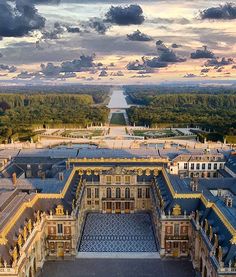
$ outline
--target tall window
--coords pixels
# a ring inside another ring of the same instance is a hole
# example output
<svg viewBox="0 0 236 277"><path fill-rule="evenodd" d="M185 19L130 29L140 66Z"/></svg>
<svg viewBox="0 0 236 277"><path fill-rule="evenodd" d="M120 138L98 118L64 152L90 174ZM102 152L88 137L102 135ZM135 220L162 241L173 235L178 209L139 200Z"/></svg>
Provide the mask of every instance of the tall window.
<svg viewBox="0 0 236 277"><path fill-rule="evenodd" d="M116 188L116 198L121 198L121 192L120 188Z"/></svg>
<svg viewBox="0 0 236 277"><path fill-rule="evenodd" d="M184 169L187 169L188 165L187 163L184 163Z"/></svg>
<svg viewBox="0 0 236 277"><path fill-rule="evenodd" d="M214 168L216 171L217 167L217 163L214 163Z"/></svg>
<svg viewBox="0 0 236 277"><path fill-rule="evenodd" d="M87 188L87 198L91 198L91 188Z"/></svg>
<svg viewBox="0 0 236 277"><path fill-rule="evenodd" d="M205 170L206 166L204 162L202 165L202 170Z"/></svg>
<svg viewBox="0 0 236 277"><path fill-rule="evenodd" d="M174 224L174 235L177 236L179 235L179 224Z"/></svg>
<svg viewBox="0 0 236 277"><path fill-rule="evenodd" d="M130 180L131 180L130 176L125 176L125 184L130 184Z"/></svg>
<svg viewBox="0 0 236 277"><path fill-rule="evenodd" d="M107 184L111 184L111 176L106 176L106 182Z"/></svg>
<svg viewBox="0 0 236 277"><path fill-rule="evenodd" d="M63 225L62 224L58 224L57 227L57 233L59 234L63 234Z"/></svg>
<svg viewBox="0 0 236 277"><path fill-rule="evenodd" d="M107 188L107 198L111 198L112 197L111 194L111 188Z"/></svg>
<svg viewBox="0 0 236 277"><path fill-rule="evenodd" d="M198 162L196 166L197 170L200 170L200 164Z"/></svg>
<svg viewBox="0 0 236 277"><path fill-rule="evenodd" d="M211 163L208 163L208 168L210 171L212 167Z"/></svg>
<svg viewBox="0 0 236 277"><path fill-rule="evenodd" d="M139 199L142 198L142 188L138 188L138 196L137 196Z"/></svg>
<svg viewBox="0 0 236 277"><path fill-rule="evenodd" d="M95 198L99 198L99 188L95 188Z"/></svg>
<svg viewBox="0 0 236 277"><path fill-rule="evenodd" d="M194 163L191 163L191 169L194 170Z"/></svg>
<svg viewBox="0 0 236 277"><path fill-rule="evenodd" d="M127 188L125 190L125 197L126 199L130 198L130 190L131 189Z"/></svg>
<svg viewBox="0 0 236 277"><path fill-rule="evenodd" d="M146 198L150 198L150 188L146 188Z"/></svg>
<svg viewBox="0 0 236 277"><path fill-rule="evenodd" d="M116 184L120 184L121 182L121 176L116 176L115 178L115 182Z"/></svg>

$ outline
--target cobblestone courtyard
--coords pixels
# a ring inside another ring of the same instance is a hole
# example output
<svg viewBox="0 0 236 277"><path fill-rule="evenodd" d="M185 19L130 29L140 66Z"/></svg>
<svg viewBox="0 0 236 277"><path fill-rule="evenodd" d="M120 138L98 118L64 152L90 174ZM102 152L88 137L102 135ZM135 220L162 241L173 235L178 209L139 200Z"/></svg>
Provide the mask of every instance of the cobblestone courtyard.
<svg viewBox="0 0 236 277"><path fill-rule="evenodd" d="M40 277L109 277L175 277L194 277L195 275L190 262L184 261L163 261L159 259L77 259L73 261L46 262L44 267L43 272Z"/></svg>

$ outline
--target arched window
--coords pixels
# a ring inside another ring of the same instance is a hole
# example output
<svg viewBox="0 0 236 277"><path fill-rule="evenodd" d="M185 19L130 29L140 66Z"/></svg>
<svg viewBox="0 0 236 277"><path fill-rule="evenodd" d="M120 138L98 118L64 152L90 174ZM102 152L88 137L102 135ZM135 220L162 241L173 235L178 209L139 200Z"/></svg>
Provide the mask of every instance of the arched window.
<svg viewBox="0 0 236 277"><path fill-rule="evenodd" d="M116 198L121 198L121 192L120 188L116 188Z"/></svg>
<svg viewBox="0 0 236 277"><path fill-rule="evenodd" d="M111 188L107 188L107 198L111 198L112 197L111 194Z"/></svg>
<svg viewBox="0 0 236 277"><path fill-rule="evenodd" d="M125 197L126 199L130 198L130 190L131 189L127 188L125 190Z"/></svg>

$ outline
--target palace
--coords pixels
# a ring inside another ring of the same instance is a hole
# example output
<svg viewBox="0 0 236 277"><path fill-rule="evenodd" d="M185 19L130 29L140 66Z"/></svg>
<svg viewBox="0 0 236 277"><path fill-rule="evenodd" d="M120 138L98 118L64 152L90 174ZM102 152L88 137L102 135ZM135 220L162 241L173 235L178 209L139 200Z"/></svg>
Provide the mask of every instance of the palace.
<svg viewBox="0 0 236 277"><path fill-rule="evenodd" d="M181 259L190 259L197 274L204 277L236 276L236 180L234 175L236 171L236 159L233 153L175 153L171 152L160 155L155 149L118 150L104 149L86 149L71 157L56 150L50 150L46 153L38 151L18 154L12 157L6 156L0 180L0 276L23 277L36 277L46 261L79 258L78 252L114 251L121 252L154 252L162 258ZM111 223L121 224L120 230L124 229L124 233L105 233L102 226Z"/></svg>

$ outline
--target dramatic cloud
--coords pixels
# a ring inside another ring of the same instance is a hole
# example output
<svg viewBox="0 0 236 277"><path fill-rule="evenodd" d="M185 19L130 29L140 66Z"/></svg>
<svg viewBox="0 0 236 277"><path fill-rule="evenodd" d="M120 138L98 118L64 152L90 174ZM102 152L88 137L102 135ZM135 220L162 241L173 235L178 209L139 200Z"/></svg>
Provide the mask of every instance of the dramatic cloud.
<svg viewBox="0 0 236 277"><path fill-rule="evenodd" d="M0 52L0 58L4 57L3 56L2 52L1 54Z"/></svg>
<svg viewBox="0 0 236 277"><path fill-rule="evenodd" d="M33 77L39 76L39 73L32 73L27 71L23 71L19 73L16 78L21 79L31 79Z"/></svg>
<svg viewBox="0 0 236 277"><path fill-rule="evenodd" d="M145 66L144 63L140 63L140 61L138 60L130 62L129 62L127 66L126 66L128 70L145 70Z"/></svg>
<svg viewBox="0 0 236 277"><path fill-rule="evenodd" d="M207 73L211 70L208 68L203 68L201 71L201 73Z"/></svg>
<svg viewBox="0 0 236 277"><path fill-rule="evenodd" d="M88 25L91 29L94 29L97 33L101 34L105 34L107 30L111 27L111 25L105 22L101 19L97 18L93 18L89 20Z"/></svg>
<svg viewBox="0 0 236 277"><path fill-rule="evenodd" d="M106 21L114 24L121 25L130 25L134 24L135 25L139 25L143 23L145 19L144 17L142 8L138 5L130 5L128 6L123 7L121 6L111 6L111 7L104 17L106 17Z"/></svg>
<svg viewBox="0 0 236 277"><path fill-rule="evenodd" d="M34 30L41 29L45 26L45 18L39 15L37 10L34 5L30 0L16 0L12 1L4 0L0 0L0 36L5 37L21 37L30 34L28 33Z"/></svg>
<svg viewBox="0 0 236 277"><path fill-rule="evenodd" d="M93 61L95 56L94 55L90 56L81 55L79 59L74 59L76 60L62 62L60 65L54 65L53 63L41 64L41 73L42 73L44 77L51 78L69 78L76 77L76 73L74 72L79 72L88 71L92 69L96 66L94 62Z"/></svg>
<svg viewBox="0 0 236 277"><path fill-rule="evenodd" d="M202 19L206 19L225 20L229 20L236 19L236 5L232 3L226 3L225 5L221 5L217 7L212 7L201 11L200 16Z"/></svg>
<svg viewBox="0 0 236 277"><path fill-rule="evenodd" d="M174 51L170 49L160 40L156 42L157 50L159 57L157 58L155 58L159 60L159 62L169 63L173 63L184 62L186 59L181 58L176 55Z"/></svg>
<svg viewBox="0 0 236 277"><path fill-rule="evenodd" d="M163 61L161 61L159 57L153 57L155 58L145 60L145 64L149 67L154 68L160 68L167 67L168 65L168 63Z"/></svg>
<svg viewBox="0 0 236 277"><path fill-rule="evenodd" d="M229 65L234 64L234 60L232 58L228 58L228 59L224 57L221 59L215 59L217 58L209 60L205 63L206 68L207 67L218 67L225 66Z"/></svg>
<svg viewBox="0 0 236 277"><path fill-rule="evenodd" d="M18 69L14 66L11 66L3 64L0 64L0 71L3 70L4 71L8 71L9 73L13 73Z"/></svg>
<svg viewBox="0 0 236 277"><path fill-rule="evenodd" d="M152 37L146 34L141 32L140 30L138 30L134 31L132 34L128 34L127 37L129 40L134 41L151 41L152 39Z"/></svg>
<svg viewBox="0 0 236 277"><path fill-rule="evenodd" d="M57 22L55 23L54 24L54 29L50 31L43 31L42 34L42 39L51 39L49 40L57 39L61 36L60 35L64 33L67 29L68 28L66 28L59 23Z"/></svg>
<svg viewBox="0 0 236 277"><path fill-rule="evenodd" d="M194 59L201 59L205 58L210 59L216 58L215 57L214 53L208 50L207 47L208 46L203 46L203 50L196 50L196 52L192 53L191 54L191 58Z"/></svg>

